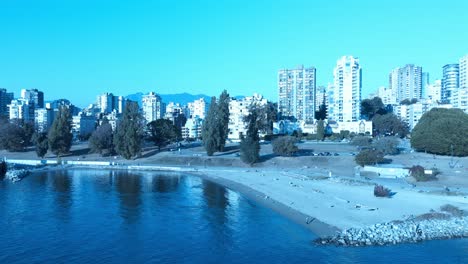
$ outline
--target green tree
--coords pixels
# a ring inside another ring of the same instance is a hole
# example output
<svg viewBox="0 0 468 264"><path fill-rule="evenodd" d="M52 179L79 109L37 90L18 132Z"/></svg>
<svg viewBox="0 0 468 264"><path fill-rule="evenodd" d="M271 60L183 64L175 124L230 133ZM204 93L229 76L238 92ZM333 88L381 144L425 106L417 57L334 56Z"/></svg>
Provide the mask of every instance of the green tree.
<svg viewBox="0 0 468 264"><path fill-rule="evenodd" d="M206 116L202 126L202 138L204 146L208 156L212 156L217 149L217 144L220 140L220 135L219 130L217 126L217 109L218 109L215 96L212 98L209 110Z"/></svg>
<svg viewBox="0 0 468 264"><path fill-rule="evenodd" d="M92 152L98 153L102 155L107 154L111 154L113 151L113 132L111 124L106 120L103 120L103 121L100 126L98 126L89 139L89 146Z"/></svg>
<svg viewBox="0 0 468 264"><path fill-rule="evenodd" d="M283 136L275 139L272 143L273 149L273 153L283 156L291 156L298 151L298 147L296 146L297 140L297 138L290 136Z"/></svg>
<svg viewBox="0 0 468 264"><path fill-rule="evenodd" d="M409 129L408 125L394 114L392 113L388 113L383 115L377 114L372 118L373 126L374 131L376 135L389 136L387 135L396 136L402 138L406 137L409 133Z"/></svg>
<svg viewBox="0 0 468 264"><path fill-rule="evenodd" d="M149 139L155 143L159 150L163 147L170 143L178 140L181 136L181 132L170 120L164 119L158 119L147 124L148 129L150 133Z"/></svg>
<svg viewBox="0 0 468 264"><path fill-rule="evenodd" d="M12 152L19 151L23 151L25 147L25 137L24 132L21 127L14 123L10 123L6 121L0 125L0 149L5 149Z"/></svg>
<svg viewBox="0 0 468 264"><path fill-rule="evenodd" d="M126 159L130 159L135 157L141 153L141 149L143 134L143 125L144 121L142 116L139 110L138 103L130 101L126 105L123 115L122 120L118 123L116 128L116 132L114 136L114 143L115 151L120 155Z"/></svg>
<svg viewBox="0 0 468 264"><path fill-rule="evenodd" d="M60 157L61 155L69 153L72 143L73 136L71 131L72 127L71 124L72 118L69 109L65 106L61 106L59 110L49 131L48 136L49 144L49 148L56 156Z"/></svg>
<svg viewBox="0 0 468 264"><path fill-rule="evenodd" d="M47 137L47 133L43 132L38 132L33 135L33 140L35 144L36 152L37 156L41 158L45 158L44 157L47 153L49 146L48 138Z"/></svg>
<svg viewBox="0 0 468 264"><path fill-rule="evenodd" d="M215 138L218 140L216 150L221 152L224 151L225 143L226 145L226 140L228 139L229 131L228 124L229 126L229 106L230 98L228 93L225 89L220 95L219 98L217 108L218 106L216 117L217 115L217 126L219 130L219 137Z"/></svg>
<svg viewBox="0 0 468 264"><path fill-rule="evenodd" d="M259 133L259 124L261 123L261 119L258 115L258 111L257 111L255 106L252 106L249 115L245 117L244 121L247 122L247 129L246 136L241 135L240 152L240 157L243 162L251 165L259 161L260 157L259 152L260 154L260 145L259 140L260 142Z"/></svg>
<svg viewBox="0 0 468 264"><path fill-rule="evenodd" d="M317 122L317 140L323 141L323 140L325 137L325 128L324 121L323 119L319 119Z"/></svg>
<svg viewBox="0 0 468 264"><path fill-rule="evenodd" d="M363 167L366 165L374 165L383 161L384 157L383 153L377 150L371 149L364 149L359 152L355 157L355 162L359 165Z"/></svg>
<svg viewBox="0 0 468 264"><path fill-rule="evenodd" d="M385 106L382 101L380 97L375 97L372 99L365 99L361 101L361 117L367 120L370 120L377 114L383 115L387 113Z"/></svg>
<svg viewBox="0 0 468 264"><path fill-rule="evenodd" d="M417 151L422 151L430 153L443 155L466 156L468 155L468 115L459 109L452 109L434 108L423 115L411 133L411 146Z"/></svg>
<svg viewBox="0 0 468 264"><path fill-rule="evenodd" d="M326 99L325 95L324 93L322 103L319 107L319 110L317 111L315 111L315 119L318 120L325 120L327 116L327 112Z"/></svg>

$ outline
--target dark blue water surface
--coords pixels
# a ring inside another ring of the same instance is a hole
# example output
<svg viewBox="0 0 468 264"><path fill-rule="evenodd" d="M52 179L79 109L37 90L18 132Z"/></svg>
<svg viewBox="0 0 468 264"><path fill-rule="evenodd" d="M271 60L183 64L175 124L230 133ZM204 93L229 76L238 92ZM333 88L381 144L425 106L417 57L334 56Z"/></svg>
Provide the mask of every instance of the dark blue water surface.
<svg viewBox="0 0 468 264"><path fill-rule="evenodd" d="M66 170L60 171L38 172L16 184L3 180L0 184L0 263L303 263L468 263L468 240L433 241L424 243L382 247L348 248L315 245L311 242L315 237L311 232L273 211L245 198L239 194L209 181L190 176L165 175L160 173L130 173L123 171Z"/></svg>

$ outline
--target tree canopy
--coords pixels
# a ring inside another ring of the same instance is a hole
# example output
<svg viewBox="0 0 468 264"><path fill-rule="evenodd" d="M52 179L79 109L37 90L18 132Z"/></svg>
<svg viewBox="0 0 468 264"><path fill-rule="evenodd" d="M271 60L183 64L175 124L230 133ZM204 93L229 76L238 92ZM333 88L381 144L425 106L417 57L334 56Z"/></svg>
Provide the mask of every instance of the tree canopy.
<svg viewBox="0 0 468 264"><path fill-rule="evenodd" d="M65 106L61 106L59 110L49 131L48 136L49 144L49 148L55 155L60 156L69 153L72 143L73 136L71 131L72 127L72 119L69 108Z"/></svg>
<svg viewBox="0 0 468 264"><path fill-rule="evenodd" d="M411 133L411 146L417 151L422 151L430 153L443 155L468 156L468 115L459 109L452 109L434 108L423 115Z"/></svg>
<svg viewBox="0 0 468 264"><path fill-rule="evenodd" d="M0 149L5 149L13 152L18 151L22 151L31 144L31 139L33 132L33 125L29 122L24 122L20 120L11 120L11 123L7 120L0 120Z"/></svg>
<svg viewBox="0 0 468 264"><path fill-rule="evenodd" d="M372 99L365 99L361 101L361 117L367 120L370 120L377 114L383 115L387 113L385 106L382 101L380 97L375 97Z"/></svg>
<svg viewBox="0 0 468 264"><path fill-rule="evenodd" d="M181 132L170 120L164 119L159 119L154 121L153 121L148 124L147 125L150 135L149 139L160 149L168 144L177 140L181 137Z"/></svg>
<svg viewBox="0 0 468 264"><path fill-rule="evenodd" d="M229 105L230 99L229 95L225 89L220 95L219 100L212 96L211 104L208 112L203 123L202 130L202 137L204 145L208 156L212 155L217 151L224 151L225 144L229 134Z"/></svg>
<svg viewBox="0 0 468 264"><path fill-rule="evenodd" d="M393 113L388 113L383 115L377 114L372 118L374 133L375 135L390 136L397 136L403 139L409 133L409 129L408 125Z"/></svg>
<svg viewBox="0 0 468 264"><path fill-rule="evenodd" d="M259 116L259 112L255 105L250 108L249 115L244 118L244 120L247 124L247 130L246 135L241 137L240 150L240 157L243 162L252 165L260 160L260 148L259 127L262 122L262 118Z"/></svg>
<svg viewBox="0 0 468 264"><path fill-rule="evenodd" d="M100 126L96 128L96 130L92 133L90 138L89 139L89 146L91 149L91 151L104 155L105 153L110 154L113 152L113 132L111 124L106 120L104 120Z"/></svg>
<svg viewBox="0 0 468 264"><path fill-rule="evenodd" d="M114 136L114 141L115 151L120 155L126 159L130 159L135 157L141 153L141 147L143 135L143 128L144 120L139 110L138 103L130 101L126 105L123 115L122 120L118 123L116 128L116 132Z"/></svg>
<svg viewBox="0 0 468 264"><path fill-rule="evenodd" d="M204 146L208 156L212 156L217 149L217 142L219 142L220 135L219 130L217 126L217 108L216 98L212 96L212 98L209 110L206 116L202 126L202 138Z"/></svg>

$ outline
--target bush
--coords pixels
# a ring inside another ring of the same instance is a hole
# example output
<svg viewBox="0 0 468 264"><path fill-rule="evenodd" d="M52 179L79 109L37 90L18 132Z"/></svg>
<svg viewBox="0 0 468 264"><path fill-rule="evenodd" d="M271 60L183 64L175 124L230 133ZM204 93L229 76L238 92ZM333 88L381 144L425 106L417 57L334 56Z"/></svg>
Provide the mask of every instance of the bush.
<svg viewBox="0 0 468 264"><path fill-rule="evenodd" d="M423 115L411 133L411 146L417 151L443 155L466 156L468 155L468 115L459 109L448 109L434 108Z"/></svg>
<svg viewBox="0 0 468 264"><path fill-rule="evenodd" d="M365 149L361 151L355 156L355 162L361 166L363 167L366 165L373 165L381 162L384 160L384 156L382 152L372 149Z"/></svg>
<svg viewBox="0 0 468 264"><path fill-rule="evenodd" d="M399 146L399 141L398 137L383 137L373 143L373 147L377 150L380 151L386 155L395 155L399 153L398 144Z"/></svg>
<svg viewBox="0 0 468 264"><path fill-rule="evenodd" d="M425 174L425 168L419 165L416 165L411 168L410 169L410 176L411 176L416 179L415 180L419 182L421 181L425 181L436 180L436 176L433 174L427 175L429 174Z"/></svg>
<svg viewBox="0 0 468 264"><path fill-rule="evenodd" d="M372 141L371 137L360 135L354 137L350 144L353 145L363 148L361 147L369 147L371 145Z"/></svg>
<svg viewBox="0 0 468 264"><path fill-rule="evenodd" d="M291 156L298 151L298 147L295 145L297 141L297 138L290 136L284 136L276 139L272 142L273 150L274 153L278 155L285 156Z"/></svg>
<svg viewBox="0 0 468 264"><path fill-rule="evenodd" d="M374 196L379 197L391 197L392 195L392 193L390 189L383 187L385 186L379 185L375 185L374 190Z"/></svg>
<svg viewBox="0 0 468 264"><path fill-rule="evenodd" d="M250 137L246 137L241 139L240 148L240 158L243 162L251 165L259 161L260 157L259 158L260 145L258 141L259 140L255 140Z"/></svg>

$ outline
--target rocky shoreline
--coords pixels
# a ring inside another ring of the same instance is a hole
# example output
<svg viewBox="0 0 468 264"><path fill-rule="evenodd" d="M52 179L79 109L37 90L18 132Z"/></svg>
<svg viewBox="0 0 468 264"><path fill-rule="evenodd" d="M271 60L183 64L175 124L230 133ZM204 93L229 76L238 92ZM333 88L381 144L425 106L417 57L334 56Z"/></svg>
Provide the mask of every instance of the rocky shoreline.
<svg viewBox="0 0 468 264"><path fill-rule="evenodd" d="M454 211L448 212L433 212L416 217L413 217L403 221L394 221L386 223L378 224L363 228L352 228L344 230L335 236L320 238L314 241L318 244L342 246L365 246L388 245L404 243L415 243L430 240L461 238L468 238L468 217L463 211L450 208Z"/></svg>
<svg viewBox="0 0 468 264"><path fill-rule="evenodd" d="M8 170L5 175L5 178L12 181L12 182L16 182L20 181L29 174L29 170L21 169L11 169L13 170Z"/></svg>

